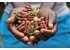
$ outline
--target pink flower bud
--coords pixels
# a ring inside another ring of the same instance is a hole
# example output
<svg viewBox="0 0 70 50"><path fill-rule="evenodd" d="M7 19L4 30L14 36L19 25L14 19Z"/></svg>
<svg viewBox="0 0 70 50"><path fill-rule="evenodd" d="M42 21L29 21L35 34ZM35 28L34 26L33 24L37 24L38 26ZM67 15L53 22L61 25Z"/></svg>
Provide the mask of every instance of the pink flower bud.
<svg viewBox="0 0 70 50"><path fill-rule="evenodd" d="M28 2L25 6L26 9L31 9L31 6Z"/></svg>
<svg viewBox="0 0 70 50"><path fill-rule="evenodd" d="M22 11L27 12L27 9L23 8Z"/></svg>

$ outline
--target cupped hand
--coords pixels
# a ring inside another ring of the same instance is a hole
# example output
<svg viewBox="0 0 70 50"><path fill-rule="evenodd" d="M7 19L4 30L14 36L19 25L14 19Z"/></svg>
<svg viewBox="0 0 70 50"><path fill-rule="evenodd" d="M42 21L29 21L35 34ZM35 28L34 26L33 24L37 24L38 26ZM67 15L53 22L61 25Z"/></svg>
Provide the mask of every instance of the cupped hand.
<svg viewBox="0 0 70 50"><path fill-rule="evenodd" d="M16 19L15 15L14 14L14 13L22 11L23 7L17 7L19 8L15 8L11 11L10 16L7 21L9 28L9 29L16 38L22 42L26 44L35 45L40 41L35 37L37 36L32 36L28 37L23 33L18 31L14 23Z"/></svg>
<svg viewBox="0 0 70 50"><path fill-rule="evenodd" d="M40 17L45 17L44 21L45 20L47 20L48 24L47 27L48 25L48 29L44 28L41 28L40 32L42 33L38 35L41 40L46 40L50 37L54 35L57 31L57 17L54 11L49 8L45 7L41 7L43 8L40 8L38 13L37 16Z"/></svg>

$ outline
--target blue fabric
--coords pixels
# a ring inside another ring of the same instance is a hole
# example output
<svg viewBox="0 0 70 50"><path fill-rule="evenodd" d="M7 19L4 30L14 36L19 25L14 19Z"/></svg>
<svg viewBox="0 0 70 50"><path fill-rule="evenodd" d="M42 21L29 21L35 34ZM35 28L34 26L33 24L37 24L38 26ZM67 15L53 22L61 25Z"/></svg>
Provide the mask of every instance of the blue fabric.
<svg viewBox="0 0 70 50"><path fill-rule="evenodd" d="M6 20L8 19L9 15L8 13L4 12L3 17L2 15L2 19L0 23L0 33L2 36L2 47L5 48L58 48L56 47L60 48L58 47L62 48L66 47L64 48L68 47L66 48L70 47L70 13L64 16L65 17L58 18L58 30L55 36L51 37L49 40L45 41L41 41L38 43L39 44L35 46L27 45L23 43L16 39L8 29L7 27L8 27Z"/></svg>

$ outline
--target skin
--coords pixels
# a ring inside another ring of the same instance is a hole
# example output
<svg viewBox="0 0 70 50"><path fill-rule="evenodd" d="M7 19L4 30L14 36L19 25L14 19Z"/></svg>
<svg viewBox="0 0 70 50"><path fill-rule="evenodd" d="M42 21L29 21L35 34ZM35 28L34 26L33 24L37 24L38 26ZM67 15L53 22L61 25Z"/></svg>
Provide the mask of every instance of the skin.
<svg viewBox="0 0 70 50"><path fill-rule="evenodd" d="M21 11L23 7L19 7L17 8L16 8L11 11L10 18L8 18L7 22L9 26L9 29L16 38L22 42L26 44L31 45L29 44L33 45L38 43L38 40L37 42L37 43L32 42L29 38L31 37L28 38L28 37L24 35L24 33L19 32L14 24L13 24L16 18L15 17L14 13L19 12ZM39 39L35 38L35 40L37 40ZM12 21L12 19L13 19L13 20ZM34 40L34 39L33 38L33 40Z"/></svg>
<svg viewBox="0 0 70 50"><path fill-rule="evenodd" d="M30 36L29 38L22 33L18 31L13 23L15 20L15 18L14 13L19 12L21 11L23 7L19 7L17 8L16 8L11 11L10 18L8 18L7 22L9 26L9 29L16 38L22 42L26 44L27 44L31 45L30 44L34 45L38 45L36 44L40 41L36 38L32 39L32 41L30 40ZM52 18L49 17L53 17L52 16L54 17L55 15L53 11L48 8L44 7L46 8L40 8L39 13L38 11L38 16L46 16L46 19L48 16L50 20L49 19L49 24L48 24L50 29L50 27L53 29L49 30L45 29L42 29L39 31L38 32L42 31L41 32L41 34L39 33L35 36L37 37L41 40L47 40L49 38L45 35L49 34L51 37L57 30L57 25L56 23L53 28L53 25L52 20L53 22ZM43 14L43 12L44 12L44 13ZM12 19L13 19L13 20L12 21ZM50 24L51 24L51 25L50 26ZM36 41L36 42L35 43L35 41Z"/></svg>
<svg viewBox="0 0 70 50"><path fill-rule="evenodd" d="M42 32L42 36L44 39L48 38L47 35L49 35L49 37L53 36L57 30L57 23L53 24L53 22L56 22L54 20L56 19L57 21L57 18L54 12L55 11L53 11L50 9L46 7L42 8L41 7L38 13L39 18L40 17L45 16L43 17L47 16L45 17L49 19L48 21L48 25L49 29L50 30L44 29L39 30ZM39 14L40 14L40 15L39 16ZM40 36L40 35L39 34L39 36ZM42 38L42 40L43 40L43 39Z"/></svg>

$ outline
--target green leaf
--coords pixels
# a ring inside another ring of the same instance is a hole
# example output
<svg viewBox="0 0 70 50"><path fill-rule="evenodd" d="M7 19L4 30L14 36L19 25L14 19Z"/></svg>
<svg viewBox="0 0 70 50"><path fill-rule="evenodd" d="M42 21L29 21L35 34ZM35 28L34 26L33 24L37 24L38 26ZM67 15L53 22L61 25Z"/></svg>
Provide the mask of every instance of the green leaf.
<svg viewBox="0 0 70 50"><path fill-rule="evenodd" d="M29 32L29 35L33 35L32 31L30 34Z"/></svg>
<svg viewBox="0 0 70 50"><path fill-rule="evenodd" d="M17 12L18 13L14 13L17 19L21 19L22 14L21 16L21 14Z"/></svg>
<svg viewBox="0 0 70 50"><path fill-rule="evenodd" d="M33 15L33 12L31 11L29 11L28 14L29 17Z"/></svg>
<svg viewBox="0 0 70 50"><path fill-rule="evenodd" d="M17 16L21 17L22 16L19 12L17 15Z"/></svg>
<svg viewBox="0 0 70 50"><path fill-rule="evenodd" d="M31 32L27 33L30 35L33 35L35 30L37 30L33 28Z"/></svg>
<svg viewBox="0 0 70 50"><path fill-rule="evenodd" d="M17 19L22 19L18 16L16 16Z"/></svg>
<svg viewBox="0 0 70 50"><path fill-rule="evenodd" d="M37 10L38 9L33 7L32 10L34 15L35 14L36 15Z"/></svg>

